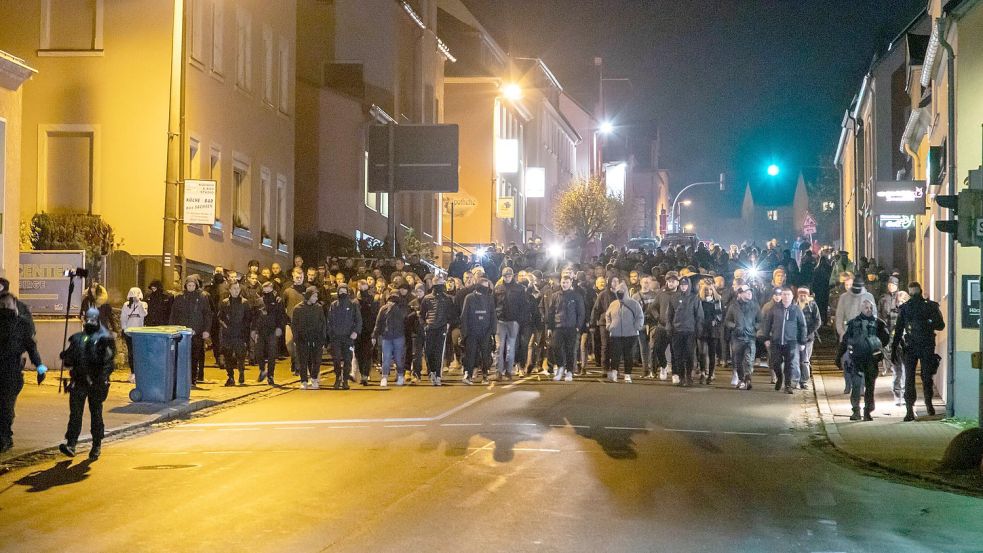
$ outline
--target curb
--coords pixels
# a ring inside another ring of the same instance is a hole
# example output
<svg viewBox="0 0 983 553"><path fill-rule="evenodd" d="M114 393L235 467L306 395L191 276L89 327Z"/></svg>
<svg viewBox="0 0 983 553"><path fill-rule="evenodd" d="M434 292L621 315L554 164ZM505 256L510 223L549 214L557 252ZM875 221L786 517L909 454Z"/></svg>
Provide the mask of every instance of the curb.
<svg viewBox="0 0 983 553"><path fill-rule="evenodd" d="M978 488L959 484L927 474L908 471L867 458L847 450L840 434L831 409L826 391L823 375L816 375L812 376L813 384L813 390L822 422L823 430L829 442L838 453L860 464L877 469L881 471L941 488L945 491L958 491L967 493L978 497L983 491Z"/></svg>
<svg viewBox="0 0 983 553"><path fill-rule="evenodd" d="M277 385L277 388L262 388L239 396L226 398L222 400L200 399L176 406L166 407L153 418L106 429L104 439L107 439L137 430L188 416L199 411L250 398L275 390L281 392L289 391L281 388L297 383L300 379L295 379ZM23 452L10 458L0 461L0 474L31 459L32 458L58 452L58 445L37 448ZM78 443L91 443L91 434L79 438Z"/></svg>

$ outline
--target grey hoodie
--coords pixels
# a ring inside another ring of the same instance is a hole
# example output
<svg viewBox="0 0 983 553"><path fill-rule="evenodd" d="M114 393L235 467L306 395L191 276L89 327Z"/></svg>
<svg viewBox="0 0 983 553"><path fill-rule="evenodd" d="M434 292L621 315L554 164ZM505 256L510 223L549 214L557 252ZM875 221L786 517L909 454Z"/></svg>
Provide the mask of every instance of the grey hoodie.
<svg viewBox="0 0 983 553"><path fill-rule="evenodd" d="M864 299L869 300L873 306L873 312L872 314L875 319L878 317L877 308L877 303L873 295L861 287L859 294L851 290L841 295L838 303L836 307L835 318L835 327L839 337L842 337L846 331L846 324L861 313L861 307Z"/></svg>
<svg viewBox="0 0 983 553"><path fill-rule="evenodd" d="M625 289L623 299L616 299L610 303L604 315L607 328L611 337L631 337L638 336L639 332L644 326L645 321L643 312L639 302L631 298Z"/></svg>

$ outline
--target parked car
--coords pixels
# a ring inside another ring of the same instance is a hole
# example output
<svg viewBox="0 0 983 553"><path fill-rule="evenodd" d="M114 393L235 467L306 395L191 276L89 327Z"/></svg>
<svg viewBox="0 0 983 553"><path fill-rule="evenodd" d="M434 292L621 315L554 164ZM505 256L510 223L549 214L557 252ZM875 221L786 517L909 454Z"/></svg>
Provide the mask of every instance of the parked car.
<svg viewBox="0 0 983 553"><path fill-rule="evenodd" d="M649 237L647 238L633 238L628 241L626 247L628 252L634 252L644 250L651 252L658 248L660 244L659 238Z"/></svg>
<svg viewBox="0 0 983 553"><path fill-rule="evenodd" d="M661 245L662 248L674 248L681 245L682 246L695 249L698 245L701 242L695 233L669 233L662 238Z"/></svg>

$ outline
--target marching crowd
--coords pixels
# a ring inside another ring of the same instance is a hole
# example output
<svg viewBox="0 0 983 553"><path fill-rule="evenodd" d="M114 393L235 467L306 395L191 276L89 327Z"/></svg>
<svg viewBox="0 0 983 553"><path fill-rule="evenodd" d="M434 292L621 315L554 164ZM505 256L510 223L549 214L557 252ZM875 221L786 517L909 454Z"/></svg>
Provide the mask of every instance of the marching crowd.
<svg viewBox="0 0 983 553"><path fill-rule="evenodd" d="M136 326L180 325L192 328L192 382L203 380L206 347L212 347L217 362L227 373L226 386L244 385L247 364L258 366L257 381L274 385L276 359L289 357L303 389L319 389L324 351L330 352L335 389L348 389L351 382L370 386L374 366L379 368L378 386L417 384L426 375L432 385L441 387L445 370L463 370L462 383L468 385L494 379L509 380L538 372L567 383L596 365L611 382L631 383L637 365L643 378L667 381L682 387L713 384L718 368L730 366L730 386L749 391L758 358L769 368L774 389L790 394L809 387L812 351L825 321L831 321L841 341L835 362L842 368L853 407L853 420L872 420L874 381L891 371L896 402L907 406L906 420L914 420L915 368L920 362L926 409L932 415L932 377L938 366L934 334L945 327L937 304L926 299L915 281L901 291L899 274L889 274L872 260L851 261L847 254L797 240L793 248L707 245L635 251L611 248L584 263L566 263L546 254L538 239L521 251L515 244L455 256L446 272L416 257L390 260L331 259L311 267L298 255L291 270L250 262L244 273L216 266L210 280L194 274L184 279L182 291L171 291L155 280L145 292L134 287L117 313L108 303L106 290L93 279L85 291L81 315L86 329L71 339L65 365L86 368L73 373L72 413L63 451L73 455L85 400L89 401L95 446L101 439L101 409L115 354L114 336ZM35 365L43 367L33 342L29 312L6 291L6 281L0 283L0 346L3 350L0 438L9 449L14 400L23 384L21 355L27 352Z"/></svg>

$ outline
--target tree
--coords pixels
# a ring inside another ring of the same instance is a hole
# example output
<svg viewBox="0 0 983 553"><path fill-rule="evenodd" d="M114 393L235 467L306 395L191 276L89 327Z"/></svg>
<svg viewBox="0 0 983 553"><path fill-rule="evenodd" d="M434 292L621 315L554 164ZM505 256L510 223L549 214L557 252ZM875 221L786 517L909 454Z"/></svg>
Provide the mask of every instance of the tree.
<svg viewBox="0 0 983 553"><path fill-rule="evenodd" d="M618 197L607 194L605 183L599 176L579 177L573 180L567 190L561 195L554 213L554 224L559 232L572 238L580 248L605 233L610 233L616 229L618 215L623 209L624 202Z"/></svg>

